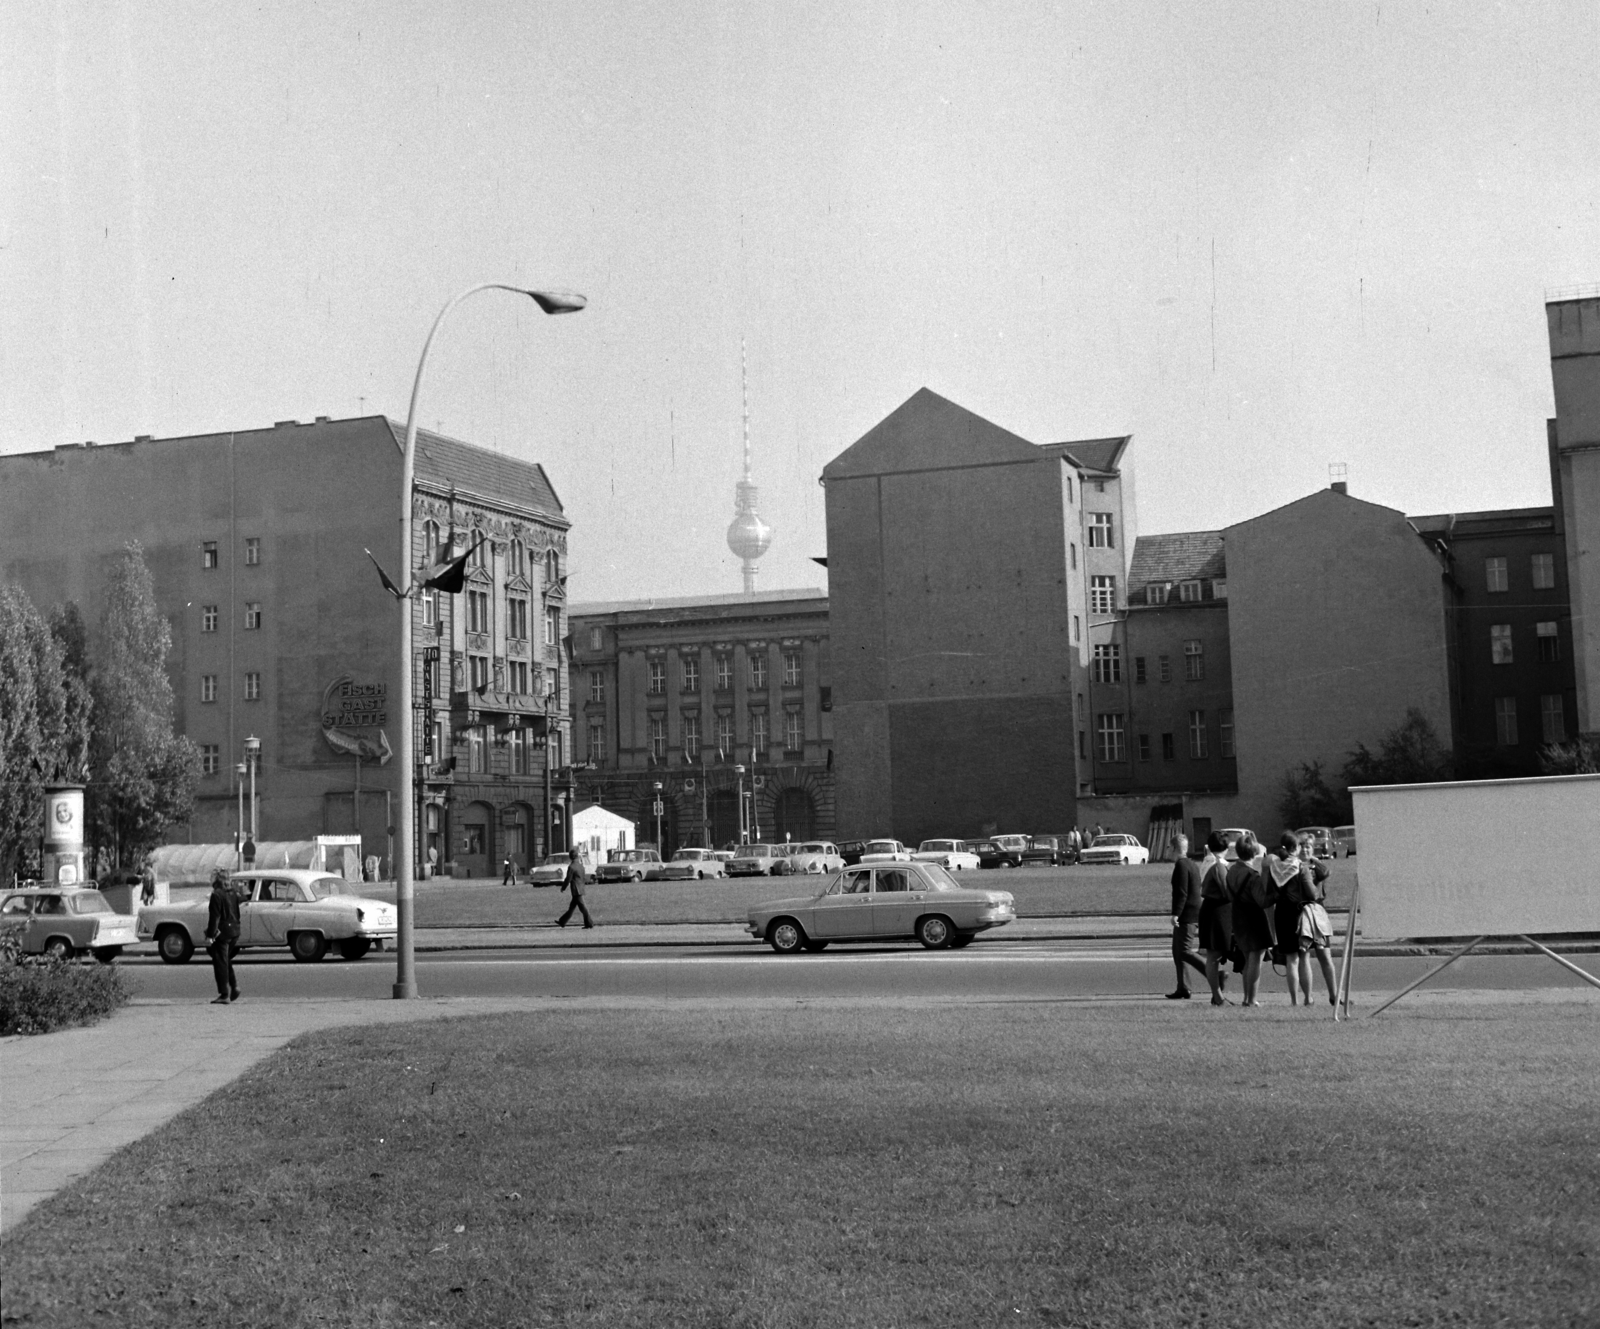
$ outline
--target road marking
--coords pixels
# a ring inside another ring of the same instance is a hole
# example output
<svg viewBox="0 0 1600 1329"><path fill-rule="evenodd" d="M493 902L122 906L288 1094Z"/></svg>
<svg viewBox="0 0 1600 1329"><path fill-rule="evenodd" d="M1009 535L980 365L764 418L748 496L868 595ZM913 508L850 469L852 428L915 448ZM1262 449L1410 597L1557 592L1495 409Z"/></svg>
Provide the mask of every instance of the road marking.
<svg viewBox="0 0 1600 1329"><path fill-rule="evenodd" d="M805 956L803 961L809 965L883 963L1002 964L1031 963L1125 963L1129 961L1159 959L1170 960L1170 950L1081 952L1046 952L958 957L931 953L866 953ZM573 957L530 954L516 957L478 956L470 952L429 953L417 957L417 964L447 964L465 961L482 966L509 966L538 964L556 966L652 966L694 964L717 965L779 965L787 958L774 955L689 955L638 957ZM802 957L792 957L797 964Z"/></svg>

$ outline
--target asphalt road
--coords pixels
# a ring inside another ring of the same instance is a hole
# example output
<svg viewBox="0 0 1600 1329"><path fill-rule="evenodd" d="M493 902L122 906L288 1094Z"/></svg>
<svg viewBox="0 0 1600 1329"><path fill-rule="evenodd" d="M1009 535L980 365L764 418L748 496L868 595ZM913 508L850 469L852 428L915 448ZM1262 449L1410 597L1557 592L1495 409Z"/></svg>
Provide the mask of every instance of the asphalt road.
<svg viewBox="0 0 1600 1329"><path fill-rule="evenodd" d="M1164 948L1143 943L979 941L962 953L929 952L913 945L840 947L819 955L779 957L763 946L598 947L593 950L482 950L423 953L416 958L417 983L423 997L519 996L553 998L703 999L708 998L862 999L920 997L937 1000L1028 1001L1120 997L1158 997L1174 985L1170 957ZM243 955L235 964L243 995L278 998L388 998L395 976L393 956L375 954L355 963L332 958L311 966L279 955ZM1583 982L1541 955L1466 956L1429 985L1457 989L1585 989ZM203 954L182 967L135 955L121 961L137 997L206 1000L215 993ZM1394 992L1440 963L1438 956L1364 958L1357 952L1353 988L1358 1009L1364 992ZM1285 1001L1283 979L1269 972L1263 979L1263 994L1268 1000Z"/></svg>

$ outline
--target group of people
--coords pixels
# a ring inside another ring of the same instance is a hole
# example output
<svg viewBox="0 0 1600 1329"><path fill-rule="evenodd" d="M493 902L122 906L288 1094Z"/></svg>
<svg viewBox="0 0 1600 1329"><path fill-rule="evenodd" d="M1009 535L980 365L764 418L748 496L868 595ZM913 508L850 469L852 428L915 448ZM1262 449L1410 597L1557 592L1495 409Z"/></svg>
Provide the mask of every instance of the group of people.
<svg viewBox="0 0 1600 1329"><path fill-rule="evenodd" d="M1091 847L1096 837L1104 833L1103 827L1097 823L1093 829L1074 827L1070 829L1066 837L1066 843L1074 862L1082 850Z"/></svg>
<svg viewBox="0 0 1600 1329"><path fill-rule="evenodd" d="M1264 957L1283 968L1292 1005L1311 1005L1313 957L1321 971L1329 1004L1338 1002L1331 955L1332 929L1325 906L1327 866L1316 858L1311 836L1284 831L1276 847L1267 852L1249 831L1232 844L1234 859L1228 859L1229 842L1217 831L1208 835L1203 859L1191 858L1188 838L1180 833L1174 840L1176 855L1172 876L1173 956L1178 984L1168 999L1189 999L1189 969L1204 975L1215 1007L1230 1003L1225 994L1228 965L1242 977L1244 1006L1259 1006L1259 984Z"/></svg>

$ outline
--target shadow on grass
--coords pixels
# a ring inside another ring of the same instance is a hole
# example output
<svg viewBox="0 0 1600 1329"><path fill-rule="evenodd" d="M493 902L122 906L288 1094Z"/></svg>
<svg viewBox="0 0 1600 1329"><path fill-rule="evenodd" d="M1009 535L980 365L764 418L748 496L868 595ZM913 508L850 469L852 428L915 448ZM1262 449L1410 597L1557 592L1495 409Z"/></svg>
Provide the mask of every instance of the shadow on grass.
<svg viewBox="0 0 1600 1329"><path fill-rule="evenodd" d="M1593 1070L1600 1040L1593 1007L1439 1009L1343 1026L1290 1011L1038 1007L832 1010L576 1010L309 1035L36 1211L4 1244L7 1324L302 1325L1150 1325L1591 1324L1600 1296L1600 1109Z"/></svg>

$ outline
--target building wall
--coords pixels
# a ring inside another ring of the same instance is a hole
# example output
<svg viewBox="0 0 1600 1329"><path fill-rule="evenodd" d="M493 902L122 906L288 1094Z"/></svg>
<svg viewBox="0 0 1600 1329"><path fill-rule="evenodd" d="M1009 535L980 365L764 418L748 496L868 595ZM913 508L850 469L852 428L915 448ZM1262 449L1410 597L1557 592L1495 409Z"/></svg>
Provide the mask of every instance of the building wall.
<svg viewBox="0 0 1600 1329"><path fill-rule="evenodd" d="M1120 769L1096 761L1095 780L1098 793L1129 792L1155 794L1176 788L1192 792L1231 792L1237 787L1229 600L1212 598L1195 602L1129 606L1125 628L1127 642L1121 695L1127 708L1128 762ZM1112 704L1115 693L1096 684L1097 706ZM1199 655L1189 654L1190 643L1198 643Z"/></svg>
<svg viewBox="0 0 1600 1329"><path fill-rule="evenodd" d="M1600 730L1600 293L1591 292L1583 297L1546 304L1556 411L1552 443L1552 471L1567 556L1575 664L1577 725L1585 734Z"/></svg>
<svg viewBox="0 0 1600 1329"><path fill-rule="evenodd" d="M1445 746L1452 742L1443 566L1402 514L1329 489L1225 530L1239 796L1245 824L1267 835L1279 823L1278 792L1284 773L1304 761L1320 760L1334 781L1358 741L1373 747L1415 707L1428 717Z"/></svg>

